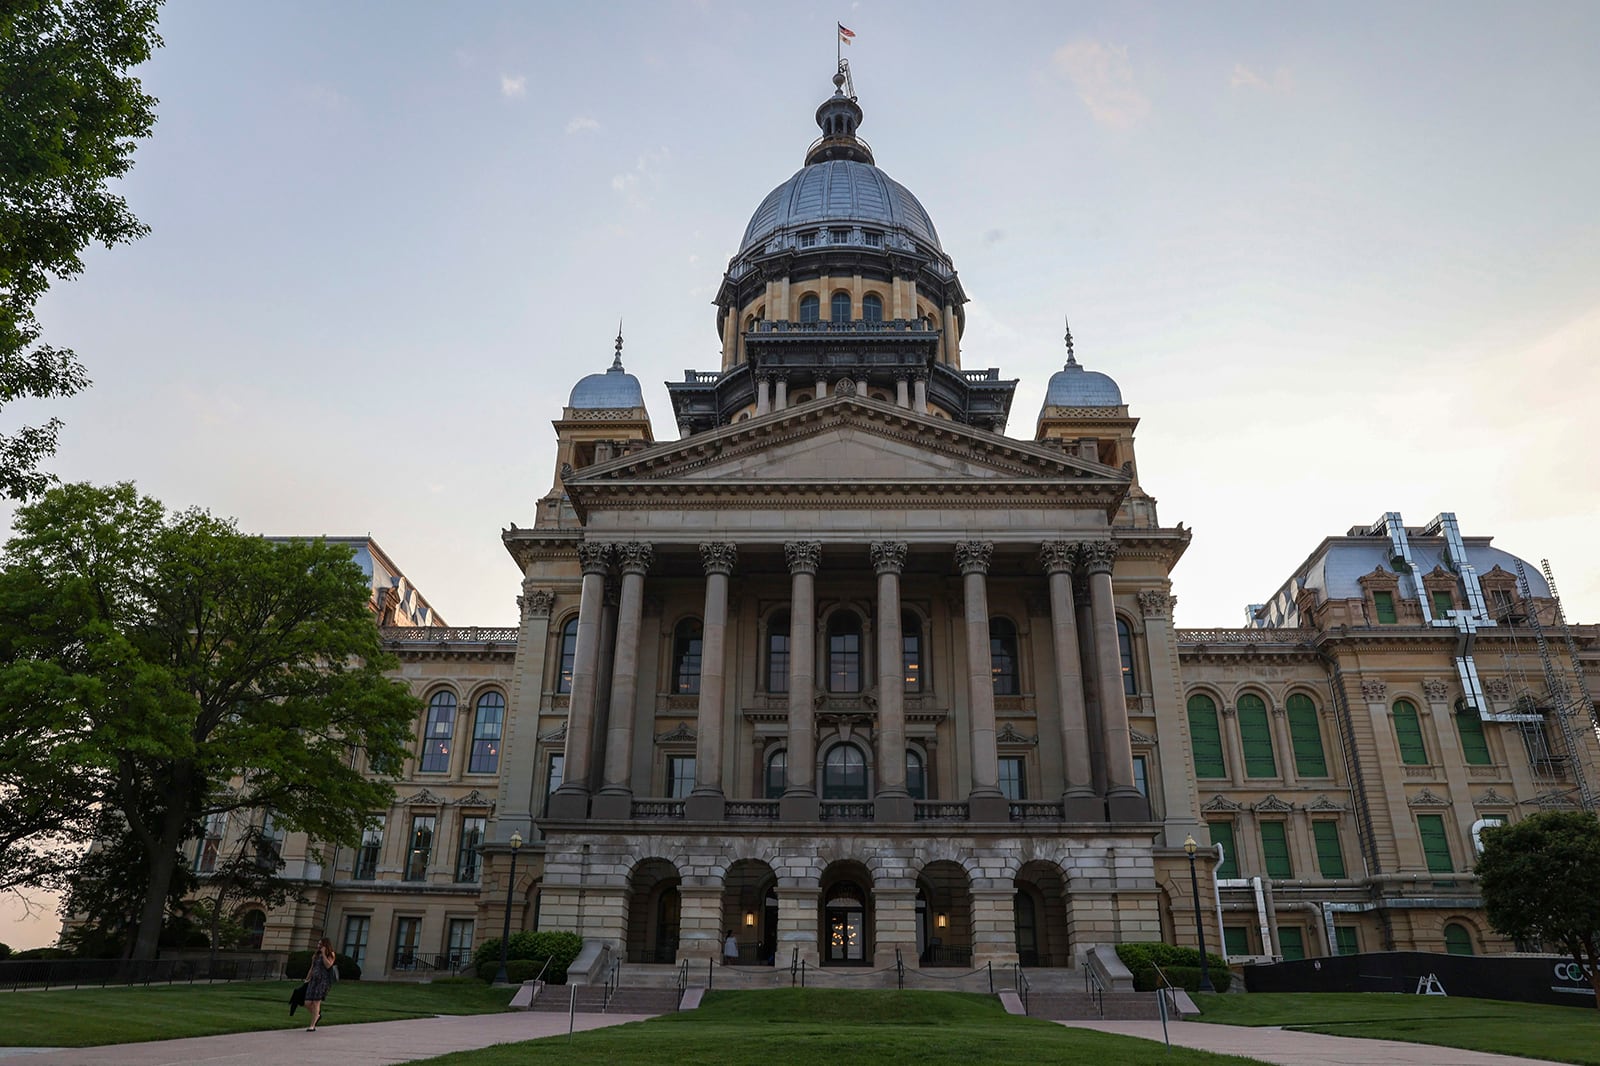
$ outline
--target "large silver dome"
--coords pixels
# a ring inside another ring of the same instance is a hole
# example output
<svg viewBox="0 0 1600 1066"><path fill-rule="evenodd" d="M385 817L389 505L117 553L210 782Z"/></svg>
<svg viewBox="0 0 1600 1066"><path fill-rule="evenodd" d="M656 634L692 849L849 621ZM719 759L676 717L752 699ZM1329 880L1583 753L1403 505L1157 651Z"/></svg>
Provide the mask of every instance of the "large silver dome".
<svg viewBox="0 0 1600 1066"><path fill-rule="evenodd" d="M639 408L645 406L640 381L622 368L620 354L608 371L589 375L581 379L572 390L568 403L569 408L586 410Z"/></svg>
<svg viewBox="0 0 1600 1066"><path fill-rule="evenodd" d="M863 226L888 231L899 231L935 251L943 251L930 216L913 194L874 165L852 160L834 160L809 164L768 194L754 213L745 232L738 255L753 249L759 250L773 238L790 232L824 228L831 225Z"/></svg>

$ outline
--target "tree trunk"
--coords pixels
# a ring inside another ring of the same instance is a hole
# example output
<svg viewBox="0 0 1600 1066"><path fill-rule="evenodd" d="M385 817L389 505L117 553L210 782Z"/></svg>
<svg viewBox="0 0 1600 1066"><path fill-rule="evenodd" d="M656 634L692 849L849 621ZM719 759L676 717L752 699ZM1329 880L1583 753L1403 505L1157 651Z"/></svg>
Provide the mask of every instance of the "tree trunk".
<svg viewBox="0 0 1600 1066"><path fill-rule="evenodd" d="M163 929L166 904L176 866L178 849L188 834L191 784L194 779L191 766L180 763L170 773L170 789L163 798L165 805L152 834L154 846L149 857L149 881L142 910L133 957L137 961L154 960L158 954L160 937Z"/></svg>

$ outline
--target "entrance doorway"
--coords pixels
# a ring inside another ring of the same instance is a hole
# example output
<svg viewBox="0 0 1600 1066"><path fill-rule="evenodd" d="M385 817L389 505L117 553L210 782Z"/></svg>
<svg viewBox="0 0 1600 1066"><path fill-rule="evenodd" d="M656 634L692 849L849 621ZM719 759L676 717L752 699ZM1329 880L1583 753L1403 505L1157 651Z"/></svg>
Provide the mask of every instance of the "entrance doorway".
<svg viewBox="0 0 1600 1066"><path fill-rule="evenodd" d="M681 904L678 872L671 863L661 859L651 859L638 864L630 878L626 945L628 961L638 963L674 963L678 949Z"/></svg>
<svg viewBox="0 0 1600 1066"><path fill-rule="evenodd" d="M856 862L839 862L825 870L821 885L821 953L823 966L866 966L871 964L873 955L871 877L865 866Z"/></svg>

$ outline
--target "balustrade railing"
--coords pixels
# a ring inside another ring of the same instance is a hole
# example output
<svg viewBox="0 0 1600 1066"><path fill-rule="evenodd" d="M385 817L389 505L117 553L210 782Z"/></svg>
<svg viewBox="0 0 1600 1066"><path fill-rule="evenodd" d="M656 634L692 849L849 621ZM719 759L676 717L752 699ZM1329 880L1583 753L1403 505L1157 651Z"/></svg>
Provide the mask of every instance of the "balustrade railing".
<svg viewBox="0 0 1600 1066"><path fill-rule="evenodd" d="M383 639L388 642L406 644L438 644L473 643L516 644L520 631L514 627L431 627L383 627L380 632Z"/></svg>
<svg viewBox="0 0 1600 1066"><path fill-rule="evenodd" d="M969 816L969 805L965 802L923 801L914 801L914 820L919 821L966 821Z"/></svg>
<svg viewBox="0 0 1600 1066"><path fill-rule="evenodd" d="M825 821L871 821L874 816L874 804L869 801L821 801L820 818Z"/></svg>
<svg viewBox="0 0 1600 1066"><path fill-rule="evenodd" d="M734 821L773 821L779 819L779 800L757 800L753 801L737 800L730 800L725 803L724 814L726 819Z"/></svg>
<svg viewBox="0 0 1600 1066"><path fill-rule="evenodd" d="M631 817L640 820L667 820L684 818L685 800L633 800L631 808Z"/></svg>
<svg viewBox="0 0 1600 1066"><path fill-rule="evenodd" d="M1309 642L1316 638L1318 631L1310 628L1253 628L1223 629L1176 629L1175 636L1178 644L1200 644L1207 645L1230 644L1254 645L1265 644L1300 644Z"/></svg>
<svg viewBox="0 0 1600 1066"><path fill-rule="evenodd" d="M861 319L839 322L821 320L813 322L801 322L782 320L765 320L755 323L755 329L746 332L757 334L789 333L812 334L871 333L924 333L932 335L937 333L927 319L912 319L869 320ZM976 371L981 374L987 371Z"/></svg>
<svg viewBox="0 0 1600 1066"><path fill-rule="evenodd" d="M1062 803L1046 801L1014 801L1008 804L1010 821L1059 821L1064 819L1064 809Z"/></svg>

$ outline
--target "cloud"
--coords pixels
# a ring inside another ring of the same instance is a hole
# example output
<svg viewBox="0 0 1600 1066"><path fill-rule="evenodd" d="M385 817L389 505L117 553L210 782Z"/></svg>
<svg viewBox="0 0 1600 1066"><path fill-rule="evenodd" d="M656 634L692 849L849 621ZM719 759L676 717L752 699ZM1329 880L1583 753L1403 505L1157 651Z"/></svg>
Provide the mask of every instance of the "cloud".
<svg viewBox="0 0 1600 1066"><path fill-rule="evenodd" d="M1269 78L1265 77L1241 63L1236 63L1229 77L1230 87L1237 89L1246 89L1270 92L1289 92L1294 87L1292 77L1286 68L1280 68Z"/></svg>
<svg viewBox="0 0 1600 1066"><path fill-rule="evenodd" d="M565 127L565 131L568 135L586 131L598 131L601 127L597 120L588 116L575 116L568 121Z"/></svg>
<svg viewBox="0 0 1600 1066"><path fill-rule="evenodd" d="M1135 84L1127 47L1090 40L1072 41L1057 49L1052 56L1052 67L1068 78L1095 121L1114 128L1125 129L1133 126L1149 115L1150 103Z"/></svg>
<svg viewBox="0 0 1600 1066"><path fill-rule="evenodd" d="M1006 236L1004 229L994 228L986 231L982 236L982 240L985 245L993 245L1002 242Z"/></svg>
<svg viewBox="0 0 1600 1066"><path fill-rule="evenodd" d="M654 185L659 169L670 157L670 150L664 146L640 156L632 170L611 177L610 185L613 190L623 196L632 207L641 208L651 202L645 191L647 187Z"/></svg>
<svg viewBox="0 0 1600 1066"><path fill-rule="evenodd" d="M500 90L503 97L510 98L523 98L526 94L526 75L513 75L501 74L500 79Z"/></svg>

